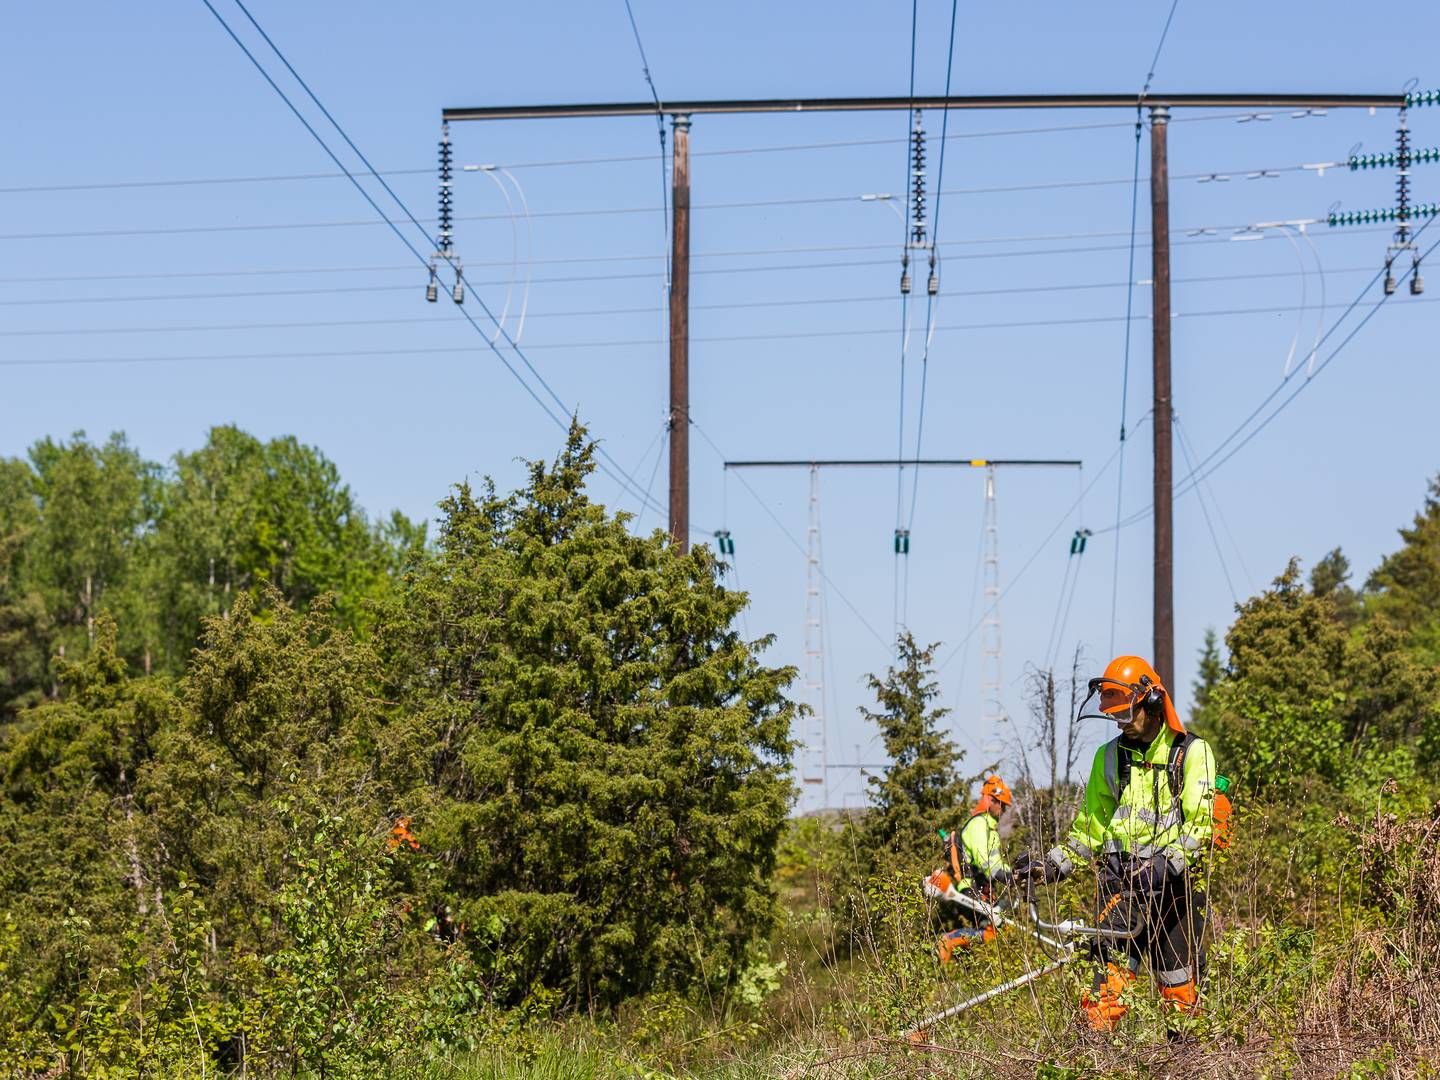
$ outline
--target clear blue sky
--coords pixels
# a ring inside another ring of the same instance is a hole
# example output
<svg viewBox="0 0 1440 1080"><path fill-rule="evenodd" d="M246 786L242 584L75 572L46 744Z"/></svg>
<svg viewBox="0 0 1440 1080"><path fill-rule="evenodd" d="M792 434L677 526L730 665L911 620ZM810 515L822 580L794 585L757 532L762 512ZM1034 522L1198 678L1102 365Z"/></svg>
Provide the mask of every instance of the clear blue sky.
<svg viewBox="0 0 1440 1080"><path fill-rule="evenodd" d="M448 305L425 305L422 274L392 234L376 225L30 238L21 235L361 222L372 213L343 179L0 193L0 453L19 454L41 436L122 431L155 460L198 445L211 424L234 422L264 437L291 432L331 455L370 511L428 516L451 482L485 473L513 486L523 459L553 454L560 435ZM700 117L694 127L693 413L727 456L888 456L896 449L900 337L897 218L861 193L904 193L904 115ZM1083 457L1087 484L1114 451L1120 414L1133 136L1125 114L1032 112L952 115L942 202L943 289L929 364L927 455ZM1 68L5 188L333 172L330 163L197 0L121 5L82 0L10 11ZM1393 175L1294 168L1393 147L1394 114L1293 118L1282 110L1265 121L1187 112L1171 128L1176 409L1192 444L1204 456L1277 384L1295 333L1314 334L1321 281L1284 237L1232 242L1233 226L1389 204ZM533 279L521 346L620 462L648 483L665 406L664 239L653 119L457 125L456 162L511 164L533 214ZM1236 595L1263 587L1294 553L1308 562L1342 544L1363 579L1414 511L1439 467L1433 293L1396 296L1285 413L1212 478L1207 494ZM444 105L644 99L647 95L622 2L539 5L254 4L252 11L379 168L429 170ZM851 3L681 5L634 1L659 93L668 98L904 94L909 74L910 6ZM1154 82L1158 90L1398 91L1409 78L1440 86L1427 46L1440 36L1440 9L1412 5L1400 25L1338 3L1210 4L1181 0ZM953 90L977 93L1139 90L1169 4L961 6ZM892 631L895 475L832 472L821 480L830 760L876 760L870 732L857 717L864 675L890 655L839 594L886 640ZM998 489L1006 704L1024 717L1023 673L1047 651L1072 529L1114 524L1117 475L1112 467L1063 524L1080 486L1072 472L1002 473ZM926 474L913 527L908 617L918 638L962 644L941 680L972 765L1011 733L981 731L974 589L984 477L977 471ZM752 634L776 633L775 661L803 662L805 560L698 436L693 449L695 523L733 532ZM1185 702L1203 629L1228 624L1234 599L1194 494L1177 501L1178 696ZM471 171L456 191L458 251L496 312L505 304L515 232L496 184ZM1110 648L1113 534L1091 540L1060 652L1082 645L1098 665ZM1382 262L1386 231L1312 229L1332 319ZM1149 520L1122 531L1116 649L1149 651ZM950 5L926 0L920 7L917 88L942 90ZM794 536L806 535L806 476L752 475L753 486ZM1149 408L1149 322L1134 323L1128 415ZM1126 512L1149 503L1148 428L1126 454ZM434 215L434 177L422 172L392 178L418 214ZM1413 110L1416 146L1440 142L1440 109ZM723 150L858 141L869 145L727 155ZM829 801L857 798L857 777L835 771ZM597 497L634 511L639 503L601 477ZM1440 169L1419 168L1417 198L1436 200ZM1124 182L1005 192L964 190L1118 179ZM941 116L927 115L933 185ZM58 360L144 357L159 363L55 364ZM1134 280L1149 279L1147 237L1141 234ZM920 349L917 330L910 353L911 422ZM1149 316L1149 289L1134 290L1135 314ZM1001 131L1105 124L1017 136ZM541 166L602 156L626 161Z"/></svg>

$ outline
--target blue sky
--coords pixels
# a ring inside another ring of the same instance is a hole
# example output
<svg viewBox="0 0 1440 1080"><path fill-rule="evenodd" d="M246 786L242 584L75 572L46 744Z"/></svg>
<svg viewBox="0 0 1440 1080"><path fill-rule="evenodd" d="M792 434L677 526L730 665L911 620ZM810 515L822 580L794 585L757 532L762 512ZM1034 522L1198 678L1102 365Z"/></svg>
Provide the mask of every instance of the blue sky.
<svg viewBox="0 0 1440 1080"><path fill-rule="evenodd" d="M523 459L553 454L560 434L448 304L425 305L423 275L391 232L365 221L374 215L346 181L326 178L120 188L117 182L329 174L334 168L198 0L122 5L24 5L10 13L3 68L5 164L0 180L0 453L19 454L40 436L123 430L152 459L198 445L211 425L233 421L263 437L292 432L331 455L370 511L428 516L451 482L486 473L517 484ZM1120 416L1133 132L1124 113L953 114L941 198L942 293L929 358L926 455L1083 458L1085 472L1002 472L997 488L1006 706L1023 720L1025 667L1045 660L1073 528L1114 525L1115 467L1066 513L1114 451ZM900 345L899 224L890 209L860 195L905 191L905 115L698 117L694 127L693 414L728 457L890 456L896 449ZM516 222L487 173L459 174L457 250L495 312L525 293L505 283L532 277L521 344L536 367L643 485L652 477L665 405L664 242L656 126L645 118L456 125L456 163L510 165L533 218ZM1175 397L1182 430L1203 457L1278 384L1291 342L1314 337L1322 282L1331 320L1358 294L1383 259L1386 231L1310 229L1312 240L1232 241L1237 226L1389 204L1393 175L1298 168L1393 147L1394 113L1293 117L1281 110L1253 120L1215 111L1178 114L1171 130ZM1395 543L1437 469L1435 308L1401 290L1272 425L1211 477L1205 492L1224 566L1194 493L1176 501L1177 696L1185 701L1203 629L1227 625L1233 605L1298 555L1308 563L1342 544L1362 577ZM525 6L252 2L251 10L379 168L408 202L431 218L440 108L451 105L636 100L648 96L622 2ZM655 80L665 98L904 94L909 77L910 5L832 3L689 5L633 0ZM1403 34L1340 3L1182 3L1156 71L1157 90L1397 91L1412 77L1440 86L1423 55L1440 30L1440 10L1407 9ZM863 674L886 664L894 609L895 474L830 472L821 477L827 719L831 762L876 761L871 732L857 717ZM1169 4L961 7L952 86L956 93L1138 91ZM957 470L923 475L912 532L907 620L919 639L944 641L942 687L972 765L1012 732L982 730L975 580L984 476ZM751 474L763 509L698 434L692 448L695 524L733 533L751 634L776 633L775 660L803 662L806 563L769 514L804 541L806 474ZM1060 649L1107 659L1116 534L1090 541ZM1116 649L1149 651L1149 519L1120 532ZM943 90L950 5L919 3L917 88ZM1149 288L1135 288L1128 415L1149 409ZM1125 456L1125 514L1149 504L1149 433L1142 428ZM1440 142L1440 108L1411 112L1416 146ZM858 798L854 772L832 771L830 802ZM633 511L640 501L601 477L596 496ZM911 447L921 332L909 350ZM1150 277L1144 204L1134 280ZM1419 168L1416 198L1434 201L1440 172ZM933 187L942 117L926 115Z"/></svg>

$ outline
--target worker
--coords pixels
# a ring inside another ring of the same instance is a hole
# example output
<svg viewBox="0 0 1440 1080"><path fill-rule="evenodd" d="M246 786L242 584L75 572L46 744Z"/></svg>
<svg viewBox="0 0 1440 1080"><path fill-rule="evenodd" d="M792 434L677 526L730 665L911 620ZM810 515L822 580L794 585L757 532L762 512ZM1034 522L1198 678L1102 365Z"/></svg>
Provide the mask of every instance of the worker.
<svg viewBox="0 0 1440 1080"><path fill-rule="evenodd" d="M998 775L990 775L983 783L980 797L959 834L951 833L946 838L946 853L953 879L943 871L935 872L952 884L955 891L970 899L991 903L995 900L996 886L1009 883L1011 873L1001 856L998 823L1003 815L1013 804L1013 796L1010 789ZM958 900L952 900L956 905L958 917L965 923L941 937L937 946L941 963L948 963L955 949L992 941L996 930L988 918ZM939 888L931 893L945 896L949 890L933 874L930 880Z"/></svg>
<svg viewBox="0 0 1440 1080"><path fill-rule="evenodd" d="M1210 746L1184 729L1171 697L1152 665L1134 655L1114 658L1100 677L1092 680L1080 716L1111 719L1121 732L1097 751L1079 811L1066 840L1038 861L1023 855L1016 865L1017 876L1051 883L1070 875L1077 861L1095 863L1099 882L1097 927L1126 936L1091 940L1097 969L1092 988L1080 1000L1083 1018L1094 1031L1111 1030L1128 1009L1120 995L1136 978L1142 959L1148 961L1164 1002L1176 1011L1193 1014L1198 1008L1199 981L1205 963L1202 942L1206 921L1206 901L1200 875L1202 859L1212 844L1216 767ZM1098 695L1100 713L1083 711Z"/></svg>

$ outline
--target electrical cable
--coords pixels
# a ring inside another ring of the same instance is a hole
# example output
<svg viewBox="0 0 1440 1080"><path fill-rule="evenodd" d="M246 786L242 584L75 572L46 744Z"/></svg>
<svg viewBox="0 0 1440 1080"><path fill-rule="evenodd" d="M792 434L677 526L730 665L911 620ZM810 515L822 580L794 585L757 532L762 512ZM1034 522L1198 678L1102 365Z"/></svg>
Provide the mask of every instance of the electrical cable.
<svg viewBox="0 0 1440 1080"><path fill-rule="evenodd" d="M344 172L352 185L423 267L429 267L429 261L416 248L339 158L209 0L201 0L232 40L337 167ZM232 0L328 121L413 225L437 252L441 248L369 161L251 14L242 0ZM551 411L540 396L510 363L485 333L469 312L461 308L462 314L506 368L558 427L568 431L569 424ZM638 481L627 475L602 444L596 443L597 465L624 486L628 485L648 499L638 488ZM500 326L501 333L531 375L565 413L576 415L565 404ZM464 281L463 273L453 260L446 258L459 283ZM477 293L476 300L491 321L500 324Z"/></svg>
<svg viewBox="0 0 1440 1080"><path fill-rule="evenodd" d="M988 616L1020 581L1043 552L1049 543L1089 492L1108 471L1119 455L1118 446L1076 499L1064 512L1056 523L996 598L993 604L982 612L980 621L974 623L965 636L955 644L948 655L935 669L937 673L949 665L980 628ZM1136 421L1129 434L1133 436L1150 418L1151 412L1147 412Z"/></svg>
<svg viewBox="0 0 1440 1080"><path fill-rule="evenodd" d="M0 367L57 367L76 364L152 363L393 356L464 353L465 346L431 347L196 355L61 358L50 360L0 359ZM892 328L772 333L691 337L692 343L713 344L835 338L852 338L894 334ZM944 325L936 328L949 332L1087 325L1118 321L1122 316L1098 316L1085 318L1009 321ZM664 339L619 339L542 343L530 345L532 351L587 349L651 346ZM1177 318L1222 317L1293 313L1294 307L1222 309L1176 314ZM1151 509L1147 508L1121 521L1121 528L1126 527L1147 516ZM1440 297L1414 298L1408 306L1440 301ZM1101 535L1113 532L1113 526L1095 530Z"/></svg>
<svg viewBox="0 0 1440 1080"><path fill-rule="evenodd" d="M1134 269L1137 227L1141 140L1143 130L1142 107L1151 85L1179 0L1173 0L1136 103L1131 191L1132 196L1127 280L1129 284L1127 288L1122 377L1120 439L1120 459L1117 477L1115 520L1118 526L1123 510L1125 441L1128 410L1128 380L1133 323ZM1120 544L1118 534L1113 549L1111 622L1108 652L1114 656L1118 617L1118 597L1120 574Z"/></svg>
<svg viewBox="0 0 1440 1080"><path fill-rule="evenodd" d="M204 324L168 324L161 326L84 327L20 329L0 331L0 337L86 336L143 333L182 333L419 324L442 326L448 322L458 324L465 320L424 316L411 317ZM843 296L692 305L691 312L740 310L885 303L892 298L884 296ZM963 291L946 294L952 296L993 296L1122 288L1125 284L1104 282ZM606 307L543 312L530 317L540 319L576 318L648 314L649 307L614 308ZM1231 282L1241 280L1293 277L1288 272L1171 279L1177 283ZM185 300L200 300L250 294L187 294ZM74 299L63 299L29 302L37 305L72 304ZM413 286L378 286L379 291L409 291ZM1333 273L1371 272L1370 266ZM4 304L26 306L26 301L0 301ZM260 295L292 295L283 292ZM479 284L504 284L499 281Z"/></svg>
<svg viewBox="0 0 1440 1080"><path fill-rule="evenodd" d="M1202 480L1202 485L1209 489L1211 504L1220 522L1223 531L1245 577L1249 595L1253 595L1256 591L1254 578L1249 569L1245 559L1244 550L1238 543L1230 527L1222 506L1208 477ZM1180 427L1177 419L1177 437L1188 447L1188 455L1199 458L1190 442L1187 431Z"/></svg>
<svg viewBox="0 0 1440 1080"><path fill-rule="evenodd" d="M660 444L656 453L646 490L646 499L642 501L639 513L637 517L637 531L643 526L644 516L649 509L659 468L669 442L669 426L668 421L661 429L661 435Z"/></svg>
<svg viewBox="0 0 1440 1080"><path fill-rule="evenodd" d="M332 275L338 273L412 271L412 267L381 267L377 266L223 271L16 278L0 278L0 284L37 284L229 277L312 275ZM410 285L369 285L235 293L198 293L194 294L98 298L92 302L111 302L324 294L354 292L405 291ZM845 260L841 261L767 266L714 267L691 270L692 275L779 272L861 268L887 264L889 260ZM1031 251L947 255L951 261L1090 253L1125 249L1125 244ZM943 296L1002 295L1021 292L1127 287L1127 283L1118 281L948 292L941 291ZM1181 278L1172 278L1172 283L1199 283L1288 278L1300 276L1290 270ZM532 284L550 284L648 279L656 276L650 273L566 276L531 279ZM780 254L795 250L869 250L890 245L847 245L831 248L795 249L749 252L715 253L707 257ZM0 301L5 306L74 303L74 297L54 299ZM1371 266L1335 268L1325 274L1372 273ZM558 264L602 261L578 259L533 260ZM505 285L504 279L470 282L480 286ZM1224 241L1184 241L1176 243L1215 243ZM493 263L471 263L475 265L504 265Z"/></svg>
<svg viewBox="0 0 1440 1080"><path fill-rule="evenodd" d="M808 560L808 553L805 545L798 540L764 499L758 493L741 472L736 471L736 478L791 544ZM889 654L893 647L874 627L858 608L821 568L818 573L821 579L840 599L861 624ZM715 442L701 426L691 418L691 425L722 462L728 460Z"/></svg>
<svg viewBox="0 0 1440 1080"><path fill-rule="evenodd" d="M930 236L930 274L932 281L927 283L925 337L921 359L921 371L916 425L915 460L923 458L923 435L928 386L928 359L935 331L934 319L938 292L936 249L939 239L944 190L943 185L947 143L949 109L943 109L940 152L935 186L936 190ZM958 0L952 0L952 7L948 42L945 87L945 96L949 97L952 83L955 37L958 14ZM912 478L910 506L906 525L907 535L913 528L918 500L918 492L921 470L917 467ZM902 612L908 622L908 559L907 561Z"/></svg>
<svg viewBox="0 0 1440 1080"><path fill-rule="evenodd" d="M1267 407L1302 369L1298 366L1283 378L1239 424L1204 458L1198 462L1195 471L1175 483L1174 498L1185 494L1198 482L1227 461L1271 422L1347 345L1388 299L1389 295L1383 295L1369 306L1369 311L1319 366L1258 426L1245 435L1239 444L1218 460L1214 461ZM1385 272L1383 267L1370 280L1331 325L1317 344L1322 344L1335 334L1341 325L1357 308ZM1099 531L1108 532L1127 527L1147 518L1153 511L1153 503L1110 529ZM1417 239L1435 219L1431 217L1412 235ZM1438 240L1421 256L1421 261L1440 244ZM1419 298L1411 300L1411 304L1428 302Z"/></svg>
<svg viewBox="0 0 1440 1080"><path fill-rule="evenodd" d="M76 230L0 234L0 241L18 242L44 240L93 239L238 233L316 229L376 227L386 222L367 219L316 222L250 223L230 225L191 225L187 226ZM748 200L692 204L691 211L758 209L789 206L815 206L857 203L861 200L855 194ZM1071 180L1035 184L991 186L937 191L937 195L967 196L1099 187L1129 183L1129 178ZM662 209L654 206L590 207L536 211L531 216L538 218L564 218L654 214ZM480 222L508 220L508 214L455 215L454 221ZM1306 172L1307 165L1250 170L1257 174ZM424 225L436 223L437 218L406 216L425 235ZM1211 178L1219 174L1173 174L1172 180ZM380 173L366 172L388 188Z"/></svg>
<svg viewBox="0 0 1440 1080"><path fill-rule="evenodd" d="M38 183L0 188L0 195L66 193L70 192L347 179L345 172L134 180L112 180L78 183ZM731 148L715 148L692 151L691 156L729 156L853 148L906 143L906 139L883 138L879 139L845 140ZM960 140L1086 131L1128 126L1128 122L1120 121L953 133L947 136L950 140ZM505 165L512 170L648 162L653 160L653 154L606 156L567 159L511 162ZM1255 117L1255 112L1175 117L1170 123L1246 120ZM378 176L433 175L434 167L376 170ZM488 166L466 165L464 171L475 171Z"/></svg>
<svg viewBox="0 0 1440 1080"><path fill-rule="evenodd" d="M1202 489L1197 485L1196 491L1203 517L1230 593L1234 604L1238 606L1238 595L1221 545L1209 512L1208 506ZM1178 439L1187 466L1194 472L1194 464L1188 445L1188 441L1182 437ZM1173 418L1178 434L1180 421L1178 415Z"/></svg>
<svg viewBox="0 0 1440 1080"><path fill-rule="evenodd" d="M908 561L908 553L902 552L901 531L903 493L906 384L910 330L909 307L909 256L912 218L918 215L918 209L912 205L912 194L921 180L911 172L918 169L918 140L922 138L919 115L913 108L916 77L918 29L918 0L912 0L912 21L909 62L909 93L912 108L905 113L907 134L905 184L905 211L901 218L902 234L902 269L900 313L901 333L898 379L897 420L895 540L892 569L892 630L898 643L901 624L900 608L902 559Z"/></svg>

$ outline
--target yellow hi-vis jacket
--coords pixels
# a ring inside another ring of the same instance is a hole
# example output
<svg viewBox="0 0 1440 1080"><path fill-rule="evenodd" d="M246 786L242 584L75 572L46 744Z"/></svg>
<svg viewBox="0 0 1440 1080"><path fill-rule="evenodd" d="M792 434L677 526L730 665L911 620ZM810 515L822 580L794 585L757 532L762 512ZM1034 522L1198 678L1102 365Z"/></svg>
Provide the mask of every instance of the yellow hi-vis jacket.
<svg viewBox="0 0 1440 1080"><path fill-rule="evenodd" d="M961 872L965 877L955 886L962 890L987 884L999 873L1009 874L1009 868L1001 857L1001 848L996 819L988 812L980 812L972 815L959 832L962 854Z"/></svg>
<svg viewBox="0 0 1440 1080"><path fill-rule="evenodd" d="M1196 867L1212 842L1216 768L1212 751L1202 739L1191 737L1178 766L1180 783L1173 794L1169 775L1171 748L1182 736L1164 727L1148 747L1140 747L1118 737L1102 746L1096 753L1080 810L1066 841L1046 855L1064 877L1073 869L1072 858L1088 861L1117 853L1144 859L1163 854L1175 875Z"/></svg>

